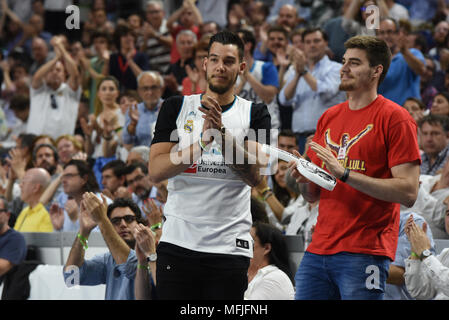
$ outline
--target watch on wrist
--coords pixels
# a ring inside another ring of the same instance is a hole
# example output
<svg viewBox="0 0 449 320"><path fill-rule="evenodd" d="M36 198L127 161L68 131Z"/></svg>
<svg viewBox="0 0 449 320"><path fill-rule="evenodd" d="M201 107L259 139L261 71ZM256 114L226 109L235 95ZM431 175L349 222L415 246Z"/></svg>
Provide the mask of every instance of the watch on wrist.
<svg viewBox="0 0 449 320"><path fill-rule="evenodd" d="M152 253L146 258L147 260L147 262L155 262L157 259L157 253Z"/></svg>
<svg viewBox="0 0 449 320"><path fill-rule="evenodd" d="M301 77L307 74L308 70L306 69L305 69L299 74Z"/></svg>
<svg viewBox="0 0 449 320"><path fill-rule="evenodd" d="M432 255L431 251L428 249L426 249L421 253L420 258L421 261L430 256L431 255Z"/></svg>

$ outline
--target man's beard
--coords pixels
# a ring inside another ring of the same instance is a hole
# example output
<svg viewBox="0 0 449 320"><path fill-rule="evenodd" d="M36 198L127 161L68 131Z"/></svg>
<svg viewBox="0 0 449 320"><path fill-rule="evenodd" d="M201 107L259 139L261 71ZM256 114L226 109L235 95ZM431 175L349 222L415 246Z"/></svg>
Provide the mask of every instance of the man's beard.
<svg viewBox="0 0 449 320"><path fill-rule="evenodd" d="M56 166L54 165L50 165L49 163L45 162L41 164L40 167L46 170L51 176L55 173L56 169Z"/></svg>
<svg viewBox="0 0 449 320"><path fill-rule="evenodd" d="M234 85L236 82L238 75L239 74L237 74L234 79L234 80L229 82L228 84L221 86L216 86L212 84L211 77L210 78L207 74L206 76L208 84L209 89L213 92L217 93L218 94L223 94L230 90Z"/></svg>

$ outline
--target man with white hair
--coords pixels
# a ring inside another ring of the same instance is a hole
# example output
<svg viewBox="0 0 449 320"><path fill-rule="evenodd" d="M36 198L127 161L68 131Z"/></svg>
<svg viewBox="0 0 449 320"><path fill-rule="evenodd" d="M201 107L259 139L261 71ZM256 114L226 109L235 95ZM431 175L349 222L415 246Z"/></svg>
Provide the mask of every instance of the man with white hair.
<svg viewBox="0 0 449 320"><path fill-rule="evenodd" d="M176 79L178 85L181 85L184 78L188 76L185 68L187 64L194 68L193 49L198 40L196 34L192 31L187 29L180 31L176 37L176 44L180 57L175 63L171 64L170 69L170 73L172 73Z"/></svg>
<svg viewBox="0 0 449 320"><path fill-rule="evenodd" d="M130 144L134 146L142 145L149 146L152 140L154 128L162 101L161 97L163 92L164 82L160 74L153 71L145 71L140 74L137 80L138 84L138 88L137 90L142 102L129 108L126 114L125 123L125 129L122 136L124 144Z"/></svg>
<svg viewBox="0 0 449 320"><path fill-rule="evenodd" d="M40 201L41 196L49 184L51 179L49 174L44 168L33 168L26 171L26 172L20 183L21 193L21 198L27 205L21 212L18 217L14 226L14 230L22 232L52 232L53 228L49 213L48 212Z"/></svg>
<svg viewBox="0 0 449 320"><path fill-rule="evenodd" d="M36 71L32 79L30 94L30 112L27 124L27 133L32 133L38 135L46 134L56 139L60 136L67 134L73 135L74 133L81 93L80 78L76 64L64 47L62 37L54 37L51 41L55 51L55 57L46 63Z"/></svg>

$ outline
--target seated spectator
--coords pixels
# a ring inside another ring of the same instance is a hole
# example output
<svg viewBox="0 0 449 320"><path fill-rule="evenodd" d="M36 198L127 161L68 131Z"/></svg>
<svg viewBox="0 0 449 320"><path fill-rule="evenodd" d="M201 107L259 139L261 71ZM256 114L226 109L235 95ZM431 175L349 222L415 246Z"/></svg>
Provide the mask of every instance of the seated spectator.
<svg viewBox="0 0 449 320"><path fill-rule="evenodd" d="M254 224L251 230L251 235L254 241L254 250L253 257L250 261L250 265L248 271L248 287L244 294L244 300L293 300L294 296L294 289L289 268L289 259L286 241L281 232L271 225L258 222Z"/></svg>
<svg viewBox="0 0 449 320"><path fill-rule="evenodd" d="M161 97L162 95L164 84L163 78L157 72L147 71L141 74L138 78L138 93L143 102L132 106L128 109L125 120L123 134L123 143L129 147L141 145L150 146L153 137L153 133L158 114L163 101Z"/></svg>
<svg viewBox="0 0 449 320"><path fill-rule="evenodd" d="M78 154L83 153L84 149L82 145L76 140L74 136L70 135L64 135L57 138L55 143L57 148L58 153L59 163L63 166L69 162L74 156Z"/></svg>
<svg viewBox="0 0 449 320"><path fill-rule="evenodd" d="M118 99L118 101L123 116L126 117L126 113L127 113L131 106L139 104L141 101L141 99L138 94L137 91L133 90L126 90L125 92L121 93Z"/></svg>
<svg viewBox="0 0 449 320"><path fill-rule="evenodd" d="M47 134L51 136L55 139L62 135L74 133L78 110L78 106L81 94L80 78L77 67L73 60L64 47L61 37L54 37L51 44L55 47L56 56L44 65L33 75L32 86L30 94L30 113L27 125L27 132L37 134ZM66 70L69 75L66 82Z"/></svg>
<svg viewBox="0 0 449 320"><path fill-rule="evenodd" d="M42 168L46 170L52 177L53 180L56 174L62 173L62 167L58 163L58 156L56 148L50 144L37 144L33 151L33 161L34 167L38 168Z"/></svg>
<svg viewBox="0 0 449 320"><path fill-rule="evenodd" d="M99 197L99 187L91 168L88 166L87 162L79 160L71 160L64 166L64 170L58 182L62 184L64 192L59 195L55 202L51 205L50 212L51 220L55 230L66 231L76 231L79 227L79 209L84 192L91 192L96 193ZM106 199L111 202L109 198Z"/></svg>
<svg viewBox="0 0 449 320"><path fill-rule="evenodd" d="M403 106L410 114L416 122L417 123L426 115L429 113L429 112L425 105L421 100L416 98L411 97L406 99L403 105Z"/></svg>
<svg viewBox="0 0 449 320"><path fill-rule="evenodd" d="M441 92L436 94L433 100L430 111L431 114L436 115L449 116L449 92Z"/></svg>
<svg viewBox="0 0 449 320"><path fill-rule="evenodd" d="M145 53L137 51L135 45L136 41L136 37L128 26L124 25L119 25L116 29L113 36L114 43L118 51L110 56L108 67L103 69L103 75L111 75L118 79L121 89L128 89L137 90L137 83L136 79L143 70L148 70L148 58Z"/></svg>
<svg viewBox="0 0 449 320"><path fill-rule="evenodd" d="M134 250L136 243L133 232L139 223L143 222L139 208L131 200L119 198L108 206L104 197L100 200L96 195L88 191L83 196L81 206L79 232L74 242L64 267L63 272L65 283L68 287L75 285L95 285L106 284L105 300L135 300L134 282L138 266L136 254ZM91 232L97 225L100 229L110 252L85 260L85 252L89 246L87 240ZM74 275L79 276L79 283L73 281Z"/></svg>
<svg viewBox="0 0 449 320"><path fill-rule="evenodd" d="M428 224L424 223L421 229L413 220L412 215L406 222L405 232L410 243L412 253L405 261L405 275L404 273L406 287L411 296L416 299L424 299L445 300L449 299L449 285L447 275L449 271L449 259L448 261L449 248L445 248L439 255L434 255L431 250L431 242L426 233ZM449 235L449 210L447 210L445 216L445 229Z"/></svg>
<svg viewBox="0 0 449 320"><path fill-rule="evenodd" d="M207 58L208 54L208 43L204 41L199 41L195 46L193 51L194 63L194 68L187 64L185 69L186 69L187 76L182 81L182 95L186 95L199 94L204 93L207 85L207 81L205 71L203 67L204 58Z"/></svg>
<svg viewBox="0 0 449 320"><path fill-rule="evenodd" d="M123 161L119 160L113 160L104 165L102 169L102 182L103 188L102 193L106 195L113 200L117 197L116 192L119 187L125 186L125 181L126 183L124 171L126 165Z"/></svg>
<svg viewBox="0 0 449 320"><path fill-rule="evenodd" d="M197 37L195 33L190 30L183 30L178 33L176 39L176 43L180 58L176 61L170 65L169 72L175 77L178 87L180 87L184 78L188 76L187 75L186 67L188 64L192 68L194 68L193 49L197 42ZM179 91L183 90L181 88ZM189 1L191 0L184 0Z"/></svg>
<svg viewBox="0 0 449 320"><path fill-rule="evenodd" d="M143 162L146 165L148 165L150 148L149 147L144 145L140 145L140 146L133 147L130 151L128 155L126 163L128 166L133 163L139 162Z"/></svg>
<svg viewBox="0 0 449 320"><path fill-rule="evenodd" d="M421 76L420 86L420 90L421 98L426 107L426 109L430 109L434 100L434 98L439 91L433 86L433 82L436 71L435 61L428 56L425 56L425 72Z"/></svg>
<svg viewBox="0 0 449 320"><path fill-rule="evenodd" d="M319 205L319 201L313 202L311 203L303 201L302 207L300 201L298 205L291 216L290 222L288 224L285 230L285 235L299 235L303 237L304 245L305 250L311 241L313 230L317 222Z"/></svg>
<svg viewBox="0 0 449 320"><path fill-rule="evenodd" d="M266 32L266 36L262 31L261 37L261 41L257 44L253 55L254 59L268 62L272 62L276 66L280 65L276 59L278 52L284 53L287 51L288 41L288 31L284 27L280 26L270 26Z"/></svg>
<svg viewBox="0 0 449 320"><path fill-rule="evenodd" d="M407 237L406 230L407 220L411 217L418 226L422 228L424 223L426 223L423 217L416 213L408 210L405 211L401 210L400 217L399 236L395 259L390 265L384 299L387 300L409 300L413 299L406 288L404 275L405 271L405 261L411 254L411 247ZM430 246L429 250L435 255L435 246L430 228L427 228L427 236L430 240Z"/></svg>
<svg viewBox="0 0 449 320"><path fill-rule="evenodd" d="M10 227L8 223L11 215L7 207L6 198L0 197L0 279L12 269L16 265L20 264L25 259L27 251L26 243L23 235Z"/></svg>
<svg viewBox="0 0 449 320"><path fill-rule="evenodd" d="M124 126L125 121L117 101L119 94L119 82L112 76L106 76L99 81L97 94L98 106L96 109L95 117L91 116L87 125L82 123L83 130L85 138L85 150L88 156L92 157L98 161L102 158L110 158L115 156L117 149L121 143L121 133L120 129Z"/></svg>
<svg viewBox="0 0 449 320"><path fill-rule="evenodd" d="M438 171L442 169L447 161L449 145L448 141L449 135L449 121L448 117L430 114L421 119L418 124L419 128L419 137L423 153L421 157L422 161L420 168L421 174L430 175L434 175L438 173Z"/></svg>
<svg viewBox="0 0 449 320"><path fill-rule="evenodd" d="M26 172L20 183L21 193L21 198L27 205L19 215L15 224L14 229L21 232L52 232L53 228L49 213L45 208L40 201L40 198L50 182L50 176L48 172L41 168L33 168L26 171Z"/></svg>

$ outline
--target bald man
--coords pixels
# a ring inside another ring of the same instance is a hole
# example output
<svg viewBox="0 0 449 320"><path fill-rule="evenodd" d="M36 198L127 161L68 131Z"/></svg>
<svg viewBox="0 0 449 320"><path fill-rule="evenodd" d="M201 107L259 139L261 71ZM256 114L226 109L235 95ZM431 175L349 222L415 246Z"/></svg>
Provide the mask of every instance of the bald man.
<svg viewBox="0 0 449 320"><path fill-rule="evenodd" d="M45 169L39 168L34 168L27 170L20 184L21 194L21 198L27 205L21 212L18 217L15 224L14 229L21 232L52 232L53 228L49 214L43 205L39 200L42 194L50 183L51 178L49 174Z"/></svg>
<svg viewBox="0 0 449 320"><path fill-rule="evenodd" d="M282 6L279 10L278 17L275 23L282 26L290 32L294 30L297 26L299 21L298 16L298 12L296 7L290 4L287 4Z"/></svg>

